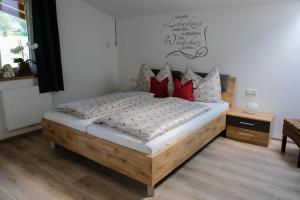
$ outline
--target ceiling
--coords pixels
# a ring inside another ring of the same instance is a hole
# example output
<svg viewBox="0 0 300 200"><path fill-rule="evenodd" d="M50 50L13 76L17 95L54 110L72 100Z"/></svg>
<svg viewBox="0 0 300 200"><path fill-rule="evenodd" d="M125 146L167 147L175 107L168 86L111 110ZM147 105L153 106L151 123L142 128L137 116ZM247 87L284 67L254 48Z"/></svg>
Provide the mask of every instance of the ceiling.
<svg viewBox="0 0 300 200"><path fill-rule="evenodd" d="M189 11L206 9L210 8L225 7L240 6L262 4L278 3L293 2L300 2L300 0L83 0L94 6L106 13L112 16L123 17L131 17L144 15L169 13L176 12L182 12Z"/></svg>

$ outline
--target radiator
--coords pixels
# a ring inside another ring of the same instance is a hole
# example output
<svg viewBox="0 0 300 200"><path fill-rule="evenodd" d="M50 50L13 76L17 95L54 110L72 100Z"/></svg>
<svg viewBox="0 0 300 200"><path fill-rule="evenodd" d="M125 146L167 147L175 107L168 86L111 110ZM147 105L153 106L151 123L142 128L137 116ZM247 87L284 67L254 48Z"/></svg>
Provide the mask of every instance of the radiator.
<svg viewBox="0 0 300 200"><path fill-rule="evenodd" d="M38 86L31 86L33 87L20 88L16 89L4 90L2 92L2 103L3 107L6 126L9 131L33 125L40 123L43 116L47 111L53 107L52 97L52 93L40 93Z"/></svg>

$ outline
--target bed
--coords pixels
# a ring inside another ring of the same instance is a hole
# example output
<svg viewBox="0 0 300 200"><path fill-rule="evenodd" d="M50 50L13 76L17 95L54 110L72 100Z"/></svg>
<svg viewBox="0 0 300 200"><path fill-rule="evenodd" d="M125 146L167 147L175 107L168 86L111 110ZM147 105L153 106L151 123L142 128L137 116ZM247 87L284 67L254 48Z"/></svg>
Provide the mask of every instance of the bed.
<svg viewBox="0 0 300 200"><path fill-rule="evenodd" d="M222 99L229 103L217 104L206 104L211 107L210 111L185 123L178 127L169 131L165 134L156 138L153 140L144 144L135 139L121 133L115 129L105 126L98 125L91 123L94 119L83 120L79 120L75 117L53 111L46 114L42 121L43 134L50 142L52 148L57 144L109 168L134 179L146 185L148 196L153 196L155 185L204 146L225 130L226 124L226 112L233 104L235 84L236 79L233 77L229 77L227 90L222 92Z"/></svg>

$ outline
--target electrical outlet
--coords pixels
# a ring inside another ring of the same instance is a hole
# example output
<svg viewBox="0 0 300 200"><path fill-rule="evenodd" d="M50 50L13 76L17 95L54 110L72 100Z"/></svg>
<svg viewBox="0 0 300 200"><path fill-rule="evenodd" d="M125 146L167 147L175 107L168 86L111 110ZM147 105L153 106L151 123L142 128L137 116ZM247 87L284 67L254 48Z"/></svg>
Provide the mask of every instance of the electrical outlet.
<svg viewBox="0 0 300 200"><path fill-rule="evenodd" d="M245 91L245 95L248 96L257 96L257 90L255 89L246 89Z"/></svg>

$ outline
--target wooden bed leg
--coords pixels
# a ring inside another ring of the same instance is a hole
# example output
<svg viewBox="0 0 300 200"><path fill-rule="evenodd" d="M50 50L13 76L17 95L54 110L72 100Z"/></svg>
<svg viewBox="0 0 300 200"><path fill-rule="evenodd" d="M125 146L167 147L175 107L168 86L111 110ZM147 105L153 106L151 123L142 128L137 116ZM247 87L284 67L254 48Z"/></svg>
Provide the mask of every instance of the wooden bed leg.
<svg viewBox="0 0 300 200"><path fill-rule="evenodd" d="M226 138L226 130L227 129L223 130L220 134L221 136Z"/></svg>
<svg viewBox="0 0 300 200"><path fill-rule="evenodd" d="M154 195L154 187L150 186L147 185L147 193L148 197L153 197Z"/></svg>
<svg viewBox="0 0 300 200"><path fill-rule="evenodd" d="M56 148L56 144L52 141L50 141L49 144L51 150L55 150Z"/></svg>
<svg viewBox="0 0 300 200"><path fill-rule="evenodd" d="M298 162L298 168L300 168L300 149L299 149Z"/></svg>
<svg viewBox="0 0 300 200"><path fill-rule="evenodd" d="M284 153L286 149L287 137L288 136L283 135L282 140L281 152L283 152Z"/></svg>

